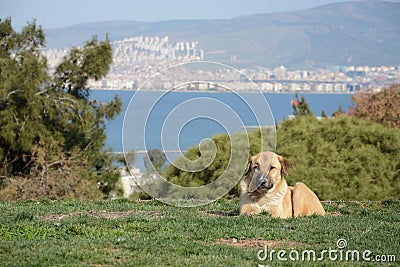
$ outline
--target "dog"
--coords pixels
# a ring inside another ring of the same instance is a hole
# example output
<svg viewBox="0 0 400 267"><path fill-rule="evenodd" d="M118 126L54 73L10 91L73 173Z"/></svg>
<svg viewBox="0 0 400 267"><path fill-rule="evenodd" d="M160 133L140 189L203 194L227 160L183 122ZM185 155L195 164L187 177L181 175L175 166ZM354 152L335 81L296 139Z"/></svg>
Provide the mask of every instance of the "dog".
<svg viewBox="0 0 400 267"><path fill-rule="evenodd" d="M240 183L240 215L258 214L264 211L269 212L273 217L282 218L286 218L316 214L319 215L324 215L325 211L315 193L303 183L296 183L294 187L288 185L283 175L288 175L288 171L291 166L287 159L269 151L265 151L253 156L249 162L245 174Z"/></svg>

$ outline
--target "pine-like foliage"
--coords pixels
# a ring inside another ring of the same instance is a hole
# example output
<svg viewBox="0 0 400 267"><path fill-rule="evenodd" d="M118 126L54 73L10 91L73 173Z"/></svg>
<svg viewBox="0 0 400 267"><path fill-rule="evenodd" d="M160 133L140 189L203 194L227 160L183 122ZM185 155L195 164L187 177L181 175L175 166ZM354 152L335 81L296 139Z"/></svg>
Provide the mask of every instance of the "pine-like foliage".
<svg viewBox="0 0 400 267"><path fill-rule="evenodd" d="M309 116L313 116L313 113L309 107L309 106L304 97L303 95L301 98L301 100L300 101L297 92L295 96L296 99L292 101L293 115L298 116L296 115Z"/></svg>
<svg viewBox="0 0 400 267"><path fill-rule="evenodd" d="M99 197L102 193L106 195L116 188L119 174L112 166L112 159L103 149L105 138L105 121L113 118L122 110L122 103L118 97L107 103L90 100L87 85L89 79L99 79L105 76L112 61L112 52L109 40L99 41L95 38L86 43L83 48L73 48L56 69L54 75L49 74L47 63L41 52L45 47L45 36L42 28L33 22L24 27L21 33L14 32L10 19L0 20L0 199L7 199L75 197Z"/></svg>
<svg viewBox="0 0 400 267"><path fill-rule="evenodd" d="M148 150L147 154L143 157L144 165L146 168L148 172L150 172L155 171L160 172L162 167L166 161L166 159L167 159L165 154L162 150L158 149L153 149L149 151Z"/></svg>

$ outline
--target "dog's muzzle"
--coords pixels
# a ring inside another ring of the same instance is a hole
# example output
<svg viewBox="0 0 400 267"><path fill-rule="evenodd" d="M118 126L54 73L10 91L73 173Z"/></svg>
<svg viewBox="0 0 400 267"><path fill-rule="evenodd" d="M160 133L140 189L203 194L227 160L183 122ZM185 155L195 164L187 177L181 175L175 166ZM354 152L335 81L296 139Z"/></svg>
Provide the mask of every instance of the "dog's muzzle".
<svg viewBox="0 0 400 267"><path fill-rule="evenodd" d="M257 190L267 190L272 188L273 186L273 184L271 180L267 178L269 171L268 173L262 172L258 172L258 173L254 175L249 185L248 192L251 193L255 192Z"/></svg>

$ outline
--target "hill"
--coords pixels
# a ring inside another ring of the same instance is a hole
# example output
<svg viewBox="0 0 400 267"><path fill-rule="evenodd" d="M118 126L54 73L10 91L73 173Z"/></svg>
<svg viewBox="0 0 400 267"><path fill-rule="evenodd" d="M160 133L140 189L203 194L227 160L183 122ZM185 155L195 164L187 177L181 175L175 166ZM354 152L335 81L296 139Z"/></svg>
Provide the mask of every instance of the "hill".
<svg viewBox="0 0 400 267"><path fill-rule="evenodd" d="M358 1L352 2L330 4L310 9L282 13L260 14L237 17L223 20L175 20L154 22L122 21L114 21L83 24L63 28L49 29L45 30L48 37L47 43L49 48L61 48L73 45L79 45L93 35L104 36L107 32L113 41L133 36L163 36L168 35L171 41L197 41L200 48L205 49L205 59L223 62L229 62L232 55L236 56L236 65L250 65L275 66L284 65L290 68L301 67L317 67L331 65L399 65L400 58L400 3L377 1Z"/></svg>

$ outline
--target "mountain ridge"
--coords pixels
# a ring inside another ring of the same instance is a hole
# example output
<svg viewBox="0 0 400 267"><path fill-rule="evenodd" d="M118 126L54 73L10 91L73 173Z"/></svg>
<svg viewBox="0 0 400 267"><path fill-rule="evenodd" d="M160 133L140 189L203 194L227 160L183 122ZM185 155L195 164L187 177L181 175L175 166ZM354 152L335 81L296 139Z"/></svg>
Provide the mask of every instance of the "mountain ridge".
<svg viewBox="0 0 400 267"><path fill-rule="evenodd" d="M115 41L134 36L169 36L171 41L197 41L200 48L205 50L205 59L238 65L259 65L272 67L282 65L294 68L298 67L307 68L335 65L400 65L400 3L381 1L355 1L323 5L318 7L288 12L247 15L235 17L228 19L214 19L172 20L152 22L129 21L125 20L88 23L46 30L48 48L61 48L81 45L93 35L97 35L101 38L108 34L111 40ZM214 51L226 51L222 53L211 53ZM237 61L230 62L233 55Z"/></svg>

